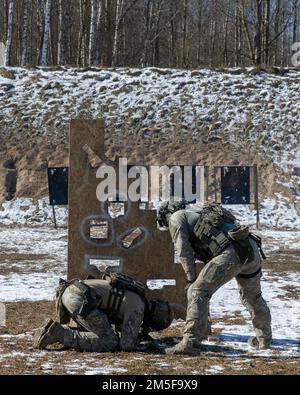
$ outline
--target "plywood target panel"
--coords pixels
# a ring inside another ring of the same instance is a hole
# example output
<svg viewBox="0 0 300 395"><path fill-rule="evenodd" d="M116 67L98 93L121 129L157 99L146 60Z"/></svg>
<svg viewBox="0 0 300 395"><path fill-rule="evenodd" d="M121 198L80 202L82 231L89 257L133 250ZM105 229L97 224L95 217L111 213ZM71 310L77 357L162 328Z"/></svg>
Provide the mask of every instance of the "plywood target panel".
<svg viewBox="0 0 300 395"><path fill-rule="evenodd" d="M163 288L153 289L148 296L154 298L161 298L185 307L186 302L183 292L185 284L185 277L181 265L174 262L174 249L169 233L158 230L156 224L156 211L147 209L147 204L143 206L140 202L125 202L116 204L122 206L120 211L110 202L101 203L97 198L96 191L99 181L96 177L97 168L102 164L111 163L109 158L105 158L104 133L104 125L102 120L72 120L70 126L70 156L69 179L69 213L68 236L68 278L85 278L89 265L95 265L101 267L111 267L137 279L145 284L150 281L162 280ZM116 172L119 169L115 163Z"/></svg>

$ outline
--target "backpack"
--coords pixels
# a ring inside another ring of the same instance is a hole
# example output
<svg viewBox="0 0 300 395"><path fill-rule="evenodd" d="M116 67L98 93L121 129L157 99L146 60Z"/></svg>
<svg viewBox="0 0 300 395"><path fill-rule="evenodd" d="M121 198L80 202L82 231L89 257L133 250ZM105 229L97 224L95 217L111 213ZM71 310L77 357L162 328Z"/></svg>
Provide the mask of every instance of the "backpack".
<svg viewBox="0 0 300 395"><path fill-rule="evenodd" d="M235 224L237 220L235 216L228 210L223 207L219 204L213 203L207 203L199 213L200 217L197 223L203 223L204 222L211 225L216 228L218 228L223 225L224 222ZM196 223L195 229L197 227Z"/></svg>

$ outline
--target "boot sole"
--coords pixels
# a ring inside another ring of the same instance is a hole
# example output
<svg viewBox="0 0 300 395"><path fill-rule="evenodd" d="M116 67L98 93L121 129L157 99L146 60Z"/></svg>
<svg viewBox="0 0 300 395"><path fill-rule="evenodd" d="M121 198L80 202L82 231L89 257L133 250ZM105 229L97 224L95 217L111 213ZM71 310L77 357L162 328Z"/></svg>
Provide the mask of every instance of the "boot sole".
<svg viewBox="0 0 300 395"><path fill-rule="evenodd" d="M34 348L41 349L46 348L42 346L42 342L44 337L47 333L49 329L52 325L55 322L51 319L50 319L45 326L37 330L34 336L34 339L33 344Z"/></svg>
<svg viewBox="0 0 300 395"><path fill-rule="evenodd" d="M252 344L248 342L248 346L250 349L251 350L258 350L256 351L263 350L267 350L271 348L270 345L259 345L259 343L255 344Z"/></svg>

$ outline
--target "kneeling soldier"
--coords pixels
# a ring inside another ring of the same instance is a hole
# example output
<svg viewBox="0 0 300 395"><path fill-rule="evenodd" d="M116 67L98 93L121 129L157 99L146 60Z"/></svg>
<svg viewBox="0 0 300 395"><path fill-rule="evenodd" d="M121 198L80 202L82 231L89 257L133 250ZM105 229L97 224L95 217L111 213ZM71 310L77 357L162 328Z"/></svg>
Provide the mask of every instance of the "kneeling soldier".
<svg viewBox="0 0 300 395"><path fill-rule="evenodd" d="M136 349L139 333L142 328L144 333L151 330L158 331L165 329L170 325L173 319L173 313L168 303L160 300L153 300L147 301L145 294L146 289L144 285L120 273L112 273L104 275L103 279L75 280L61 284L58 290L56 302L57 316L55 321L51 320L43 327L38 330L34 337L34 348L45 349L49 344L60 343L66 347L81 351L98 352L110 352L115 350L132 351ZM72 319L79 326L79 330L72 329L66 325Z"/></svg>

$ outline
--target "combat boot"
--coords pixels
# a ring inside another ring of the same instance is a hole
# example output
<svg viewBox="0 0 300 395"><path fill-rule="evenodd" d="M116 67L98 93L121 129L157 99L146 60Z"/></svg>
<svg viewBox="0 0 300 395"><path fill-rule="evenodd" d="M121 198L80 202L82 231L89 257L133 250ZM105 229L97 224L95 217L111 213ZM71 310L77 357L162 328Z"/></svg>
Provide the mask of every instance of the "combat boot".
<svg viewBox="0 0 300 395"><path fill-rule="evenodd" d="M183 339L178 344L171 348L168 348L165 350L167 355L185 355L196 356L200 354L201 350L201 343L193 339L187 337L183 337Z"/></svg>
<svg viewBox="0 0 300 395"><path fill-rule="evenodd" d="M248 345L252 348L258 350L262 350L269 349L271 341L268 340L263 338L261 339L257 339L257 337L250 337L248 340Z"/></svg>
<svg viewBox="0 0 300 395"><path fill-rule="evenodd" d="M62 325L55 321L51 320L49 320L46 325L45 325L41 328L37 330L34 336L33 344L34 348L43 349L44 349L49 345L51 345L55 343L59 343L63 344L64 342L64 329Z"/></svg>

